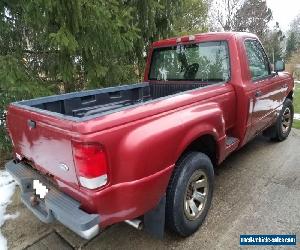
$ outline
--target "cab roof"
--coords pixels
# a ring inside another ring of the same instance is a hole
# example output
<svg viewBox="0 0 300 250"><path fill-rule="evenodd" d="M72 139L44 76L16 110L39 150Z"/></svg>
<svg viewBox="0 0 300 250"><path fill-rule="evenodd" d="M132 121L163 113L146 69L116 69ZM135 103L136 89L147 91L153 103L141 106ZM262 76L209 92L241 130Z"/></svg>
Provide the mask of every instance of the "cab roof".
<svg viewBox="0 0 300 250"><path fill-rule="evenodd" d="M191 35L180 36L157 41L152 44L153 47L158 47L173 46L179 43L184 43L188 42L192 43L204 41L224 40L228 40L234 38L238 39L245 38L257 38L257 36L251 33L243 32L210 32L208 33L203 33Z"/></svg>

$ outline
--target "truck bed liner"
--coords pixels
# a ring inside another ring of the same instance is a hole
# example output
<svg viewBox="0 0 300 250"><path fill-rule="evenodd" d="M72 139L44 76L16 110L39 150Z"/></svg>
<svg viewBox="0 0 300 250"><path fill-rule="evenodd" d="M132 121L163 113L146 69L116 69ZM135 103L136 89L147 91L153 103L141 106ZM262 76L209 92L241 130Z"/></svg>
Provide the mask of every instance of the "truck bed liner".
<svg viewBox="0 0 300 250"><path fill-rule="evenodd" d="M59 115L67 116L69 118L85 118L90 116L110 113L115 112L125 107L144 102L190 90L201 87L204 87L208 85L207 83L150 83L152 84L144 83L139 83L137 84L120 86L116 87L78 92L53 96L18 102L14 104L24 106L28 109L33 109L35 110L53 112Z"/></svg>

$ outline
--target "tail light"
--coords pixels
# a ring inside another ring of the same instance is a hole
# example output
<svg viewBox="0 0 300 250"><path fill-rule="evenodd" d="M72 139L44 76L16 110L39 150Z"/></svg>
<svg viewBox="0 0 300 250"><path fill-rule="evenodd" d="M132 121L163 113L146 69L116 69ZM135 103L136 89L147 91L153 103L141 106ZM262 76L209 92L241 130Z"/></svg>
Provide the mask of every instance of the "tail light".
<svg viewBox="0 0 300 250"><path fill-rule="evenodd" d="M95 189L105 185L107 182L107 171L108 169L106 155L104 149L100 144L92 143L87 143L73 142L73 156L75 164L79 178L80 184L84 187L91 189Z"/></svg>

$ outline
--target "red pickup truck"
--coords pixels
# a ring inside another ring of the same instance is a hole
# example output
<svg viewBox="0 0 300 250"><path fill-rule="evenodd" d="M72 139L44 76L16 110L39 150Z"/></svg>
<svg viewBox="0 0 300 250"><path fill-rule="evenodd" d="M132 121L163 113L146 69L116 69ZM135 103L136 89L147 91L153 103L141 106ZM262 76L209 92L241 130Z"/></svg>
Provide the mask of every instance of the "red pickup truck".
<svg viewBox="0 0 300 250"><path fill-rule="evenodd" d="M181 236L189 236L197 230L207 215L212 198L214 177L214 167L218 165L229 155L240 148L261 132L274 140L281 141L289 136L293 119L293 78L287 73L283 73L284 65L282 61L276 62L273 71L262 45L255 35L246 33L208 33L168 39L153 43L150 49L143 83L59 95L12 103L8 109L7 121L8 129L14 148L15 159L6 164L7 169L20 185L22 200L30 210L44 222L50 222L55 219L86 239L90 239L110 225L124 221L137 228L143 228L153 235L162 236L165 226Z"/></svg>

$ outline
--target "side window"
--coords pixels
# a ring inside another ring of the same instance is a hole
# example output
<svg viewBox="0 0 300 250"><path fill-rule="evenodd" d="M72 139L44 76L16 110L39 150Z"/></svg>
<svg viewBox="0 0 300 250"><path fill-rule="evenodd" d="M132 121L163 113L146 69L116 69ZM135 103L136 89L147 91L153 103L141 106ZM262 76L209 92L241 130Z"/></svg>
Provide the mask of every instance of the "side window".
<svg viewBox="0 0 300 250"><path fill-rule="evenodd" d="M245 43L246 51L248 59L250 71L252 76L253 81L254 80L265 77L271 74L270 69L269 63L267 58L260 43L256 40L246 40Z"/></svg>

